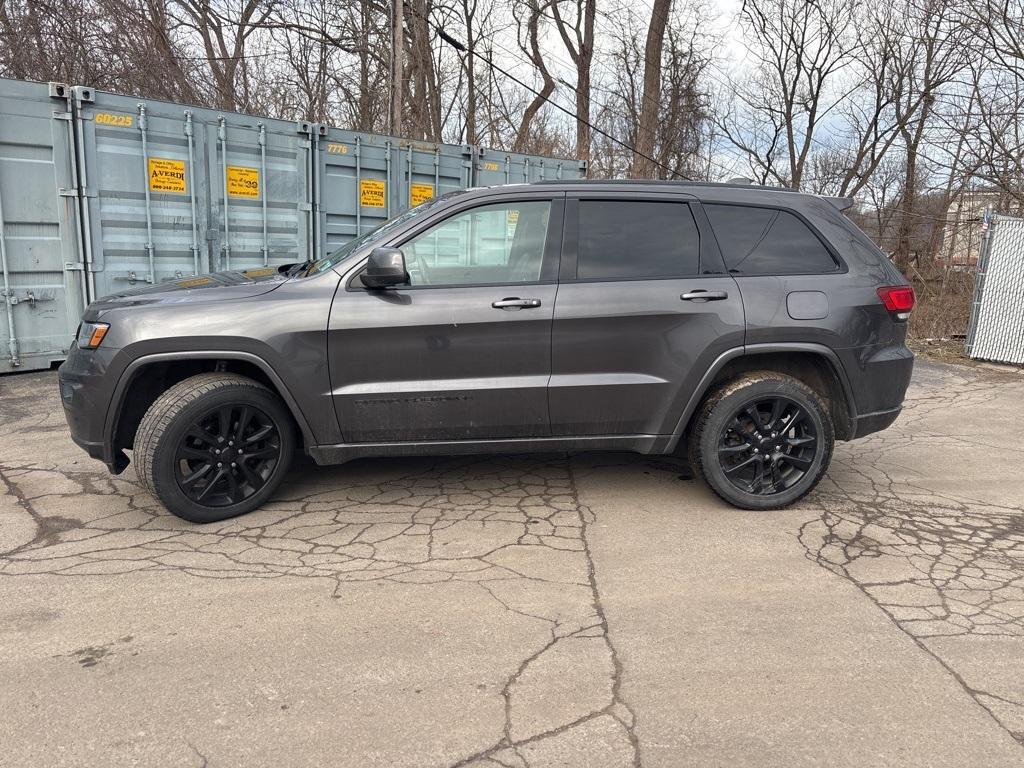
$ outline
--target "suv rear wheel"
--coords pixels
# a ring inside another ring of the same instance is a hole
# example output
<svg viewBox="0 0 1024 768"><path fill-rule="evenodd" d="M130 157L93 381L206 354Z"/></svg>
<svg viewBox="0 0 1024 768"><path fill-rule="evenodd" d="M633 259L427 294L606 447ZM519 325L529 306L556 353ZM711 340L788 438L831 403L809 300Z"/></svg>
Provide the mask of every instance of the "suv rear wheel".
<svg viewBox="0 0 1024 768"><path fill-rule="evenodd" d="M294 432L291 417L277 396L261 384L237 374L211 373L194 376L173 385L154 402L141 421L134 442L134 459L139 479L172 513L188 521L200 523L223 520L252 510L262 505L277 488L288 469L294 449Z"/></svg>
<svg viewBox="0 0 1024 768"><path fill-rule="evenodd" d="M829 411L818 394L803 383L787 375L769 371L752 372L724 385L704 403L697 416L689 445L690 463L717 495L731 504L744 509L762 510L781 508L797 501L813 489L827 470L834 446L834 430Z"/></svg>

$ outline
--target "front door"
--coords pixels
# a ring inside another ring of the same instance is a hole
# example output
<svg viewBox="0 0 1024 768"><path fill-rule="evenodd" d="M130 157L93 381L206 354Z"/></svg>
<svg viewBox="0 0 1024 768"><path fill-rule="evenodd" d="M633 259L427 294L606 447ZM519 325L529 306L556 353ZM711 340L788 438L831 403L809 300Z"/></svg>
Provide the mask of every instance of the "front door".
<svg viewBox="0 0 1024 768"><path fill-rule="evenodd" d="M553 326L552 375L549 395L553 436L594 435L667 435L673 432L690 395L715 358L724 350L744 344L744 317L741 297L734 280L727 274L699 204L677 196L581 195L567 199L565 245Z"/></svg>
<svg viewBox="0 0 1024 768"><path fill-rule="evenodd" d="M345 442L391 442L542 437L551 434L546 391L550 370L550 342L562 224L562 199L525 195L525 199L467 206L395 243L405 253L410 283L387 290L365 290L356 274L339 288L330 317L329 348L333 399Z"/></svg>

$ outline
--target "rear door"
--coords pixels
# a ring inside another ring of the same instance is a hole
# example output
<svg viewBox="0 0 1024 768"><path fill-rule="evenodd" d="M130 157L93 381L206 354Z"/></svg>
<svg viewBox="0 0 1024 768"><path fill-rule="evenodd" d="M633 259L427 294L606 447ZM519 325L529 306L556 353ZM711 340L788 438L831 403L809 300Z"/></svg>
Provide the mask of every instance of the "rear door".
<svg viewBox="0 0 1024 768"><path fill-rule="evenodd" d="M546 391L551 368L550 343L562 222L562 196L525 194L520 198L466 204L392 244L403 248L410 277L409 284L386 290L366 290L355 274L338 292L330 317L329 346L333 399L345 442L387 442L541 437L551 434Z"/></svg>
<svg viewBox="0 0 1024 768"><path fill-rule="evenodd" d="M552 336L552 373L549 395L553 435L671 435L691 393L714 359L724 350L743 345L744 319L741 297L733 279L725 271L699 203L679 194L577 194L566 198L566 231Z"/></svg>

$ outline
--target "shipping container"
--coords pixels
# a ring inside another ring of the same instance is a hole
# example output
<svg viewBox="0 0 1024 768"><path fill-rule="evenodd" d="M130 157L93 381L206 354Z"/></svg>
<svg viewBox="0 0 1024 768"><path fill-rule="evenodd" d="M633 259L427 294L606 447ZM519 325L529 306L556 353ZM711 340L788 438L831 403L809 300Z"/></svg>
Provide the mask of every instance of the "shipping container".
<svg viewBox="0 0 1024 768"><path fill-rule="evenodd" d="M320 238L318 256L330 251L397 214L439 195L471 186L473 149L470 145L452 145L410 141L391 137L323 127L318 131L317 160L315 168L316 209Z"/></svg>
<svg viewBox="0 0 1024 768"><path fill-rule="evenodd" d="M0 312L0 372L45 368L55 361L63 359L77 327L86 296L80 234L70 92L66 87L0 79L0 281L0 294L4 307Z"/></svg>
<svg viewBox="0 0 1024 768"><path fill-rule="evenodd" d="M478 187L552 180L586 178L587 161L547 157L488 149L478 149L473 166L473 185Z"/></svg>
<svg viewBox="0 0 1024 768"><path fill-rule="evenodd" d="M310 125L135 98L75 86L73 90L79 146L79 169L83 192L83 215L90 225L86 256L93 285L91 295L102 296L138 283L155 283L191 274L230 269L249 269L304 260L313 236Z"/></svg>
<svg viewBox="0 0 1024 768"><path fill-rule="evenodd" d="M92 88L0 79L0 253L2 257L4 310L0 315L0 370L43 368L63 358L87 301L130 287L218 270L263 268L319 257L403 211L439 195L461 188L584 176L586 163L349 131L313 123L272 119L98 91ZM458 259L448 250L439 244L439 260ZM495 238L504 230L494 223Z"/></svg>

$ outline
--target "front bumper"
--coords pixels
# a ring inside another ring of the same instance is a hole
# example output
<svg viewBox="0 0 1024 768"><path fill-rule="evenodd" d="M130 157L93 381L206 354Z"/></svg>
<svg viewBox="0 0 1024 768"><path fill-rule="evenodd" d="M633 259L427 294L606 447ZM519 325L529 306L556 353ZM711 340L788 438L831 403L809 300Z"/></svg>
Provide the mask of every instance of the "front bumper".
<svg viewBox="0 0 1024 768"><path fill-rule="evenodd" d="M122 453L119 460L114 456L109 436L105 430L107 412L113 388L110 372L111 364L120 350L112 349L81 350L76 343L72 344L66 360L58 369L58 383L60 398L73 441L91 457L104 462L112 473L119 474L127 463Z"/></svg>

